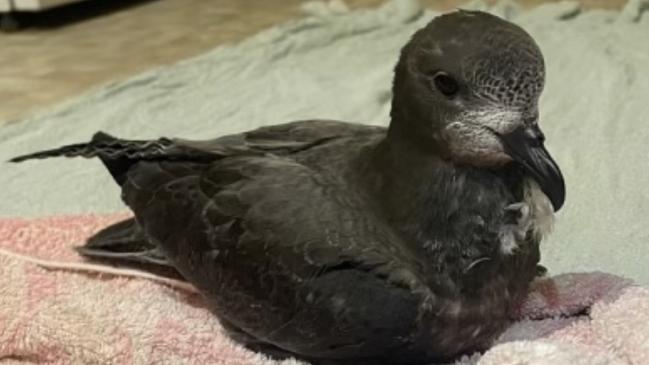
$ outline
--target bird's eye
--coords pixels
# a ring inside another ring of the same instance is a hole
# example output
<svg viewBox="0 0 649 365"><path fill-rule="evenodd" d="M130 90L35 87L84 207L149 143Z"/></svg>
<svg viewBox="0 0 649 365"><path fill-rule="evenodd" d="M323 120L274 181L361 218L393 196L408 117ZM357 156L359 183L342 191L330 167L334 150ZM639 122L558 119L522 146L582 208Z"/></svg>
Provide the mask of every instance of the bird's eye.
<svg viewBox="0 0 649 365"><path fill-rule="evenodd" d="M450 98L454 96L458 93L459 89L459 85L457 81L453 78L444 72L440 72L434 75L433 81L436 88L445 96Z"/></svg>

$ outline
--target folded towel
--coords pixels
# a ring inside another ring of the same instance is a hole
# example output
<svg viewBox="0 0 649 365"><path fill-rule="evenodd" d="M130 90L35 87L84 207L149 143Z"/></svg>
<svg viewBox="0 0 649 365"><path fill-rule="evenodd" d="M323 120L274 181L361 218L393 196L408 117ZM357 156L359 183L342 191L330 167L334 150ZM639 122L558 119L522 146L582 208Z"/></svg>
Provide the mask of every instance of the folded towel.
<svg viewBox="0 0 649 365"><path fill-rule="evenodd" d="M295 360L275 361L249 351L230 340L217 320L205 307L201 296L186 283L137 271L93 264L82 260L72 248L83 243L85 238L108 224L124 218L127 214L71 216L34 219L0 219L0 361L10 363L67 364L226 364L230 365L257 364L300 364ZM649 364L649 289L633 285L631 281L604 273L562 274L535 282L527 299L520 307L519 320L506 331L489 351L460 359L457 364L571 364Z"/></svg>

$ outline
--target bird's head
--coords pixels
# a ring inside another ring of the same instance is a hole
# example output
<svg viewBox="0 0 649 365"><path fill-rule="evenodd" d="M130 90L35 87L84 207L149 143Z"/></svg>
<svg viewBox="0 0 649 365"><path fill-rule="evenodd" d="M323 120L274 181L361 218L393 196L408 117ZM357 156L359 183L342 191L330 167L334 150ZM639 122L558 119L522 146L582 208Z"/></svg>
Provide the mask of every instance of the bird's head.
<svg viewBox="0 0 649 365"><path fill-rule="evenodd" d="M500 168L516 162L537 182L557 211L565 201L565 184L560 170L544 146L544 136L539 126L538 101L544 85L545 71L543 57L535 41L520 27L487 13L474 11L457 11L436 18L416 33L403 49L395 70L390 138L407 138L409 142L434 150L445 159L455 163L487 168Z"/></svg>

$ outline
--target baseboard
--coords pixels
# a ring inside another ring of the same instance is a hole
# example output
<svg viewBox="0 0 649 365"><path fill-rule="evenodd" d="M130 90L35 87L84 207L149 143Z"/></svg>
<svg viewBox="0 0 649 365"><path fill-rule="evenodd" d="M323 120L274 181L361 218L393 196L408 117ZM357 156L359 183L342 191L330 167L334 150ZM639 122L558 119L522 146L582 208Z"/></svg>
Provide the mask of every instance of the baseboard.
<svg viewBox="0 0 649 365"><path fill-rule="evenodd" d="M20 11L38 11L62 5L70 3L78 2L84 0L13 0L13 10ZM2 7L2 2L5 1L9 4L9 0L0 0L0 10Z"/></svg>

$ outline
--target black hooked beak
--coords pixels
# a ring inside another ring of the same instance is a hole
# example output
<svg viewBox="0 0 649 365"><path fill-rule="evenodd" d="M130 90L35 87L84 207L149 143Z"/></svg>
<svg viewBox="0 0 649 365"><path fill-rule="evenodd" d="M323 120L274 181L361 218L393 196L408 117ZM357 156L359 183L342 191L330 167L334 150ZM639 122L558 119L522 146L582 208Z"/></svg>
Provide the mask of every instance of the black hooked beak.
<svg viewBox="0 0 649 365"><path fill-rule="evenodd" d="M537 124L531 127L520 127L508 134L499 136L505 146L505 151L510 157L524 168L539 185L541 189L549 199L557 212L564 204L566 191L564 179L558 166L545 148L543 143L545 139Z"/></svg>

